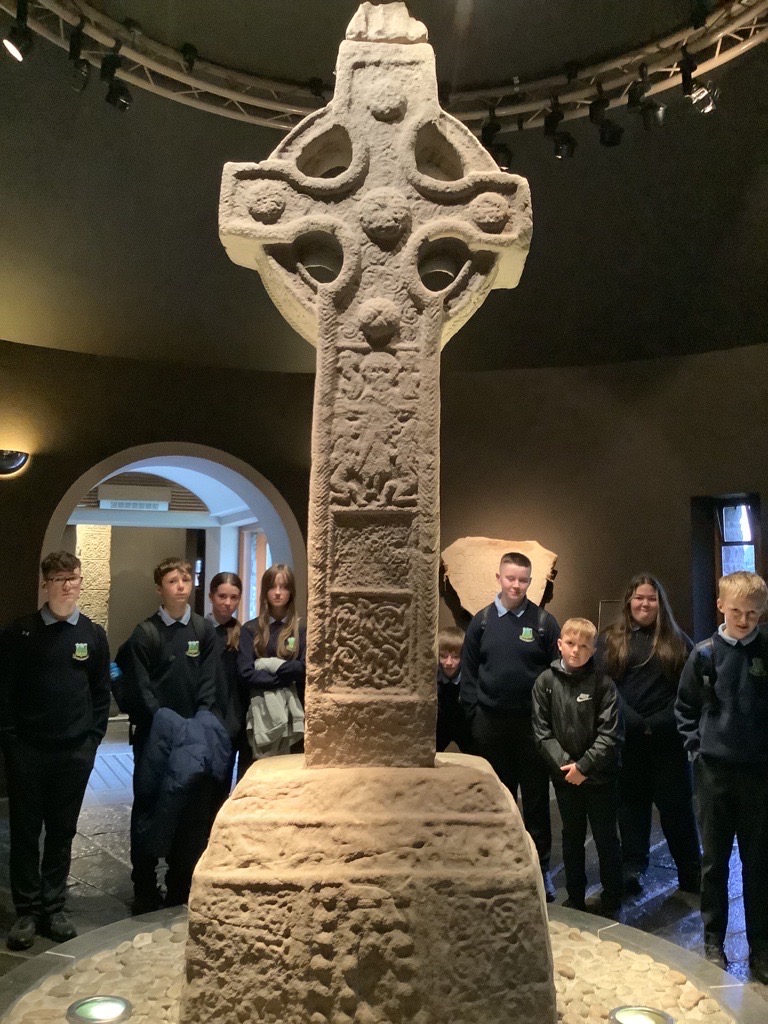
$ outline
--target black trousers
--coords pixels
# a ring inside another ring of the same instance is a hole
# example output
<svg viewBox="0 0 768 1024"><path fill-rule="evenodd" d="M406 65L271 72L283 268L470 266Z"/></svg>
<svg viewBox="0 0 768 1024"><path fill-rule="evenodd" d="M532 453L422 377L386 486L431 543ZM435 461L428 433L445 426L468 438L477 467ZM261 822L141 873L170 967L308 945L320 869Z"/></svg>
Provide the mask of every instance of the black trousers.
<svg viewBox="0 0 768 1024"><path fill-rule="evenodd" d="M34 747L17 738L3 742L8 782L10 838L10 881L12 897L18 915L51 915L62 910L65 904L66 884L71 862L71 849L84 796L98 746L92 737L75 748L63 750ZM43 827L45 831L41 860L39 842Z"/></svg>
<svg viewBox="0 0 768 1024"><path fill-rule="evenodd" d="M698 872L701 862L698 833L694 814L691 770L680 738L676 735L657 736L627 736L622 753L622 765L619 778L619 810L618 817L625 873L640 874L648 869L653 804L657 806L663 833L679 874Z"/></svg>
<svg viewBox="0 0 768 1024"><path fill-rule="evenodd" d="M617 785L614 781L599 785L558 783L554 787L562 822L562 842L567 891L569 898L577 902L583 902L587 886L585 863L585 843L589 824L598 854L600 879L606 901L619 903L623 894L622 856L617 827Z"/></svg>
<svg viewBox="0 0 768 1024"><path fill-rule="evenodd" d="M462 753L473 753L471 725L459 700L459 685L449 684L438 684L438 701L436 731L436 752L443 752L452 741L456 743Z"/></svg>
<svg viewBox="0 0 768 1024"><path fill-rule="evenodd" d="M729 862L736 837L742 865L743 897L747 939L752 952L768 953L768 765L739 765L700 755L695 760L695 783L696 805L703 846L701 911L706 940L722 943L727 931L729 902L728 895Z"/></svg>
<svg viewBox="0 0 768 1024"><path fill-rule="evenodd" d="M549 772L535 745L530 713L491 715L478 705L472 724L474 752L487 759L503 783L517 801L519 788L521 794L523 821L535 844L542 870L548 870L551 852L551 825L549 803Z"/></svg>
<svg viewBox="0 0 768 1024"><path fill-rule="evenodd" d="M170 849L166 857L167 869L165 880L167 904L173 906L187 902L194 869L207 845L215 812L213 810L217 796L217 783L210 777L205 777L191 788L179 817ZM146 736L134 735L134 799L131 815L131 875L136 899L152 901L159 895L157 875L158 858L145 854L137 837L136 826L141 816L151 810L152 801L141 795L137 795L135 789L136 767L140 762L146 746Z"/></svg>

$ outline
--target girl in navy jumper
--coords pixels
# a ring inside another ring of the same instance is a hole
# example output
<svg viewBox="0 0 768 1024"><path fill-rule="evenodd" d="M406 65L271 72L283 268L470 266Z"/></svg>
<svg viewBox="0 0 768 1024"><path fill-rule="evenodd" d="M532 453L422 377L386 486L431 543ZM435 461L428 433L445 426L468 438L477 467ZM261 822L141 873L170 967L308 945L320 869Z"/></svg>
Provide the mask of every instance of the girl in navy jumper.
<svg viewBox="0 0 768 1024"><path fill-rule="evenodd" d="M237 664L241 626L234 614L240 604L242 593L242 583L239 576L232 572L219 572L211 580L209 594L211 612L209 616L215 627L217 645L220 655L218 666L216 692L216 710L232 742L232 763L226 783L216 803L216 813L228 794L236 755L238 758L238 780L252 760L245 736L245 718L248 696L238 677Z"/></svg>
<svg viewBox="0 0 768 1024"><path fill-rule="evenodd" d="M279 562L266 570L261 582L258 618L249 621L241 628L238 661L238 675L249 692L250 698L271 691L282 690L293 685L303 705L305 677L306 632L298 617L295 604L296 592L295 577L289 566ZM300 750L300 744L296 744L293 749Z"/></svg>
<svg viewBox="0 0 768 1024"><path fill-rule="evenodd" d="M692 643L676 624L663 587L655 577L646 573L633 577L625 591L622 618L602 634L597 652L601 669L614 679L621 699L625 725L625 742L619 781L619 824L627 895L639 895L643 886L643 874L648 868L653 803L658 807L662 829L677 870L680 890L699 893L701 873L701 855L693 809L691 770L675 723L674 707L680 676Z"/></svg>

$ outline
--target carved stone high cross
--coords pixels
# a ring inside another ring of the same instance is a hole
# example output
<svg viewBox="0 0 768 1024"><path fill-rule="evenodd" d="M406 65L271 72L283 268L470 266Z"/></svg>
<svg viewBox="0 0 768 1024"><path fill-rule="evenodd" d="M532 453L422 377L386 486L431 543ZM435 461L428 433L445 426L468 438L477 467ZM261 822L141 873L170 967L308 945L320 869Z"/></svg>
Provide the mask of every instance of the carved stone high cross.
<svg viewBox="0 0 768 1024"><path fill-rule="evenodd" d="M338 55L335 96L329 105L303 120L263 163L225 166L220 207L220 235L233 261L258 270L277 307L299 333L318 348L313 427L309 531L309 609L306 766L339 765L424 766L434 763L435 671L439 552L439 351L494 288L517 285L531 240L530 197L526 179L502 172L467 128L439 107L433 54L424 26L410 17L403 3L363 4L351 21Z"/></svg>

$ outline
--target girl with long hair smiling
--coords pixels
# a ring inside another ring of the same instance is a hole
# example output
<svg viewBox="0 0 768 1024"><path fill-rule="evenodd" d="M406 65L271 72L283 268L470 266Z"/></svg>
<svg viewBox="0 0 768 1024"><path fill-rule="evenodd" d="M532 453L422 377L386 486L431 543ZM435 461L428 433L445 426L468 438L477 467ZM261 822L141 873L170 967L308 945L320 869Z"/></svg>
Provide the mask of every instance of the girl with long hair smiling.
<svg viewBox="0 0 768 1024"><path fill-rule="evenodd" d="M649 864L652 805L658 808L661 826L677 870L680 890L699 893L701 874L701 855L693 808L691 771L675 721L674 706L681 673L693 644L676 623L663 587L656 577L646 572L632 578L625 592L620 620L605 630L599 639L598 656L602 669L616 681L625 721L625 738L619 782L619 816L626 894L637 896L643 889L643 876Z"/></svg>

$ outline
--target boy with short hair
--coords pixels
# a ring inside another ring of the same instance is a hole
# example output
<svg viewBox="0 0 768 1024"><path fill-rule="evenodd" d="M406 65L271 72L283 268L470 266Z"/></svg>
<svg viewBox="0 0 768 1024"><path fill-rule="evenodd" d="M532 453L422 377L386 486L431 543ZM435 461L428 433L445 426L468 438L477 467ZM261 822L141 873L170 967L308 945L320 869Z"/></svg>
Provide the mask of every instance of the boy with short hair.
<svg viewBox="0 0 768 1024"><path fill-rule="evenodd" d="M467 630L462 656L461 698L471 722L474 751L488 760L502 782L517 800L518 788L522 791L522 821L536 844L547 901L552 903L557 895L549 873L551 846L551 827L549 805L549 772L535 745L531 720L531 693L536 679L557 655L558 624L553 616L527 599L532 567L530 559L518 551L503 555L496 578L500 591L494 602L474 616Z"/></svg>
<svg viewBox="0 0 768 1024"><path fill-rule="evenodd" d="M436 752L443 752L452 740L462 753L469 753L471 749L471 733L464 709L460 701L461 659L464 636L463 631L456 627L447 627L438 632L437 696L438 700L436 734Z"/></svg>
<svg viewBox="0 0 768 1024"><path fill-rule="evenodd" d="M768 602L768 586L757 573L738 571L719 579L717 606L725 620L712 637L696 645L683 669L675 709L678 727L694 767L694 795L703 849L701 897L701 912L704 925L705 956L723 968L727 965L724 949L728 920L729 861L736 836L742 865L744 911L752 974L761 982L768 985L768 807L768 641L757 626Z"/></svg>
<svg viewBox="0 0 768 1024"><path fill-rule="evenodd" d="M133 728L134 776L134 799L131 818L131 855L134 890L133 913L138 914L158 909L162 904L156 873L158 859L146 853L140 838L141 821L152 814L153 806L135 786L145 759L158 756L150 738L153 718L159 709L168 708L184 719L192 719L200 709L212 710L216 699L217 645L213 624L190 609L188 601L192 591L193 577L191 565L183 559L167 558L154 569L154 581L162 603L157 612L138 625L117 655L130 705L129 712ZM173 906L186 902L194 868L206 845L211 821L210 802L203 786L200 793L191 795L179 817L171 849L167 856L166 905Z"/></svg>
<svg viewBox="0 0 768 1024"><path fill-rule="evenodd" d="M108 643L104 629L79 611L77 605L83 580L80 559L67 551L49 553L41 562L42 588L48 599L41 609L10 624L0 637L0 731L8 781L10 832L10 884L17 916L6 941L14 951L31 948L36 932L61 943L77 936L76 929L64 911L67 879L78 818L98 745L106 732L110 704ZM41 861L38 841L45 831Z"/></svg>
<svg viewBox="0 0 768 1024"><path fill-rule="evenodd" d="M599 858L603 912L612 913L620 909L623 893L622 861L617 822L619 757L623 734L616 687L610 677L597 671L594 664L596 626L585 618L570 618L563 625L558 645L560 656L538 677L533 690L533 730L537 745L551 772L562 820L562 840L568 907L584 910L587 883L584 846L588 821Z"/></svg>

